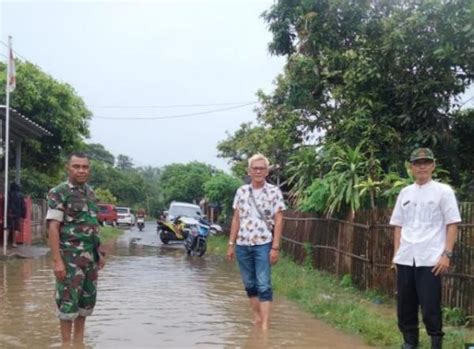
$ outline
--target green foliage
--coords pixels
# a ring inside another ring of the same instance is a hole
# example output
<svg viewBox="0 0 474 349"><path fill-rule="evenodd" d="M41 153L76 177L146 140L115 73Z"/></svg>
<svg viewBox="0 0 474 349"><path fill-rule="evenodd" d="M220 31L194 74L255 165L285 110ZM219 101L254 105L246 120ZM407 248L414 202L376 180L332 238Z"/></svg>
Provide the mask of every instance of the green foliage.
<svg viewBox="0 0 474 349"><path fill-rule="evenodd" d="M349 206L353 213L360 207L360 193L357 188L362 177L369 173L369 164L366 157L361 151L361 144L354 149L348 146L339 146L335 145L331 150L332 156L334 163L328 175L330 179L330 194L328 200L328 213L331 214L336 211L339 211L342 204Z"/></svg>
<svg viewBox="0 0 474 349"><path fill-rule="evenodd" d="M107 165L114 166L115 161L115 157L107 150L105 148L102 144L92 143L88 144L84 144L83 147L83 151L89 155L92 161L93 160L94 160L102 162Z"/></svg>
<svg viewBox="0 0 474 349"><path fill-rule="evenodd" d="M22 145L22 183L24 192L36 198L44 198L49 189L65 178L63 176L63 161L68 153L80 149L83 142L83 138L89 136L88 123L91 114L82 99L70 85L58 81L33 64L16 60L16 70L17 86L14 92L10 94L10 105L28 118L52 132L53 136L46 136L39 139L25 139ZM6 68L5 63L0 63L0 85L5 86ZM5 89L0 89L0 100L5 101Z"/></svg>
<svg viewBox="0 0 474 349"><path fill-rule="evenodd" d="M59 82L36 66L28 62L16 60L17 86L11 96L11 106L35 122L52 132L53 136L48 136L38 140L25 140L22 151L22 158L25 171L34 168L43 173L54 175L61 170L62 164L61 158L69 153L78 149L81 145L84 137L89 136L88 123L91 114L82 99L70 85ZM0 84L5 85L6 65L0 62ZM5 100L5 90L0 88L0 99ZM32 188L32 190L39 191L45 190L42 188Z"/></svg>
<svg viewBox="0 0 474 349"><path fill-rule="evenodd" d="M97 188L95 191L96 196L100 203L118 204L117 203L117 198L114 196L112 194L108 189Z"/></svg>
<svg viewBox="0 0 474 349"><path fill-rule="evenodd" d="M193 162L186 164L172 164L164 167L160 177L160 186L163 197L163 200L166 206L172 201L198 202L205 196L204 187L204 183L211 179L212 175L215 171L211 166L198 162Z"/></svg>
<svg viewBox="0 0 474 349"><path fill-rule="evenodd" d="M456 307L452 308L447 307L443 307L442 311L443 313L443 322L448 325L455 326L462 326L467 325L468 321L465 312L461 309Z"/></svg>
<svg viewBox="0 0 474 349"><path fill-rule="evenodd" d="M232 171L237 177L242 178L247 174L247 159L256 153L263 152L262 147L265 136L265 129L262 127L252 127L252 123L248 123L244 124L241 124L239 129L236 132L234 136L228 134L228 138L226 140L219 142L217 148L219 152L218 156L231 159L235 162L232 167Z"/></svg>
<svg viewBox="0 0 474 349"><path fill-rule="evenodd" d="M339 284L341 287L346 288L353 287L353 285L352 278L350 274L344 274Z"/></svg>
<svg viewBox="0 0 474 349"><path fill-rule="evenodd" d="M123 234L123 230L111 227L105 226L101 228L100 235L101 243L103 244L109 241L111 241L115 239L122 234Z"/></svg>
<svg viewBox="0 0 474 349"><path fill-rule="evenodd" d="M305 253L304 261L303 264L306 269L311 270L313 269L312 260L313 260L314 250L313 246L309 242L305 242L303 246Z"/></svg>
<svg viewBox="0 0 474 349"><path fill-rule="evenodd" d="M219 173L204 183L204 192L207 199L212 203L218 203L222 207L222 211L224 214L224 218L230 218L232 214L232 206L235 193L238 188L243 184L242 181L232 176L228 175L224 173Z"/></svg>
<svg viewBox="0 0 474 349"><path fill-rule="evenodd" d="M379 181L373 180L369 175L369 177L365 179L360 181L359 184L354 186L355 190L359 190L359 195L361 199L365 198L366 196L370 196L371 208L374 209L376 208L375 202L375 198L381 191L381 186L383 185L383 181Z"/></svg>
<svg viewBox="0 0 474 349"><path fill-rule="evenodd" d="M89 183L99 192L102 190L107 191L116 200L109 202L114 202L119 205L128 206L136 209L141 208L145 208L149 215L156 215L165 208L159 189L159 170L152 168L139 169L129 168L122 170L116 167L112 167L109 162L95 160L91 160L92 169Z"/></svg>
<svg viewBox="0 0 474 349"><path fill-rule="evenodd" d="M235 160L258 149L267 153L275 163L280 164L282 180L287 185L292 203L305 209L332 212L342 210L391 205L402 184L410 181L405 175L405 162L414 147L431 146L437 157L438 169L434 176L462 188L462 197L471 197L474 162L472 158L474 119L472 110L459 111L459 98L473 82L474 52L471 48L474 35L472 20L474 10L467 0L445 1L439 0L420 2L408 1L293 0L276 2L263 16L273 36L269 49L272 54L287 56L287 65L275 81L275 90L269 95L259 92L258 122L256 126L246 125L222 143L221 156ZM326 198L326 184L331 190ZM333 148L341 148L345 155Z"/></svg>
<svg viewBox="0 0 474 349"><path fill-rule="evenodd" d="M287 182L291 188L289 193L291 202L300 207L305 207L305 203L307 198L307 189L317 181L321 182L322 180L318 178L323 171L321 163L319 160L316 148L312 146L306 146L298 149L294 154L290 156L285 169L288 177ZM322 212L324 208L320 209L319 205L316 204L314 208L310 209L308 206L306 210ZM311 202L319 201L319 195L323 193L318 193L317 196L309 200ZM314 192L315 188L309 192Z"/></svg>
<svg viewBox="0 0 474 349"><path fill-rule="evenodd" d="M319 178L315 179L306 191L307 196L302 200L300 202L299 209L305 212L314 212L320 214L326 213L327 208L327 204L329 199L330 193L330 189L329 176L323 179Z"/></svg>
<svg viewBox="0 0 474 349"><path fill-rule="evenodd" d="M413 178L410 176L405 178L400 176L398 173L392 172L388 172L384 177L383 181L383 185L385 189L382 194L383 197L386 198L387 206L390 207L394 207L395 205L396 199L401 190L406 186L413 183ZM408 174L409 172L407 167Z"/></svg>
<svg viewBox="0 0 474 349"><path fill-rule="evenodd" d="M47 194L49 190L61 182L66 180L67 177L65 171L59 171L54 174L48 174L38 170L34 168L27 168L21 171L21 176L22 192L29 195L33 198L38 198L45 199Z"/></svg>
<svg viewBox="0 0 474 349"><path fill-rule="evenodd" d="M133 160L129 157L125 155L121 154L120 153L117 157L117 162L116 167L121 170L124 171L133 169Z"/></svg>

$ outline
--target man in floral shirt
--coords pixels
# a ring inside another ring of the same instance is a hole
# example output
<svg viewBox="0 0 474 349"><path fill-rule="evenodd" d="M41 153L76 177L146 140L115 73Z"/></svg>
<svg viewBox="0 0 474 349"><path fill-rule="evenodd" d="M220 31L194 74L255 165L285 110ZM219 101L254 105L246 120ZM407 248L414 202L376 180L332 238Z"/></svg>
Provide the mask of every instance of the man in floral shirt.
<svg viewBox="0 0 474 349"><path fill-rule="evenodd" d="M282 228L284 204L282 192L278 187L267 183L265 179L269 170L269 160L261 154L255 154L248 161L248 173L251 178L251 183L240 187L236 193L233 204L234 212L228 246L227 257L231 262L237 257L241 275L250 303L256 324L260 325L264 330L269 328L269 318L273 297L271 281L271 266L278 261Z"/></svg>

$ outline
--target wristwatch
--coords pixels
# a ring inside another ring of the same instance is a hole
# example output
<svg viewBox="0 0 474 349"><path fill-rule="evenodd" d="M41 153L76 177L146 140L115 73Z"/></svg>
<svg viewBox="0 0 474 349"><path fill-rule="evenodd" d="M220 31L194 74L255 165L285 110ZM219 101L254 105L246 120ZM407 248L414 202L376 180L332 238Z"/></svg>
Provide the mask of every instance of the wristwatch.
<svg viewBox="0 0 474 349"><path fill-rule="evenodd" d="M450 259L451 258L453 257L453 253L452 251L444 250L445 251L441 254L444 256L445 256Z"/></svg>
<svg viewBox="0 0 474 349"><path fill-rule="evenodd" d="M234 244L234 242L233 241L229 241L228 244L229 246L233 246Z"/></svg>

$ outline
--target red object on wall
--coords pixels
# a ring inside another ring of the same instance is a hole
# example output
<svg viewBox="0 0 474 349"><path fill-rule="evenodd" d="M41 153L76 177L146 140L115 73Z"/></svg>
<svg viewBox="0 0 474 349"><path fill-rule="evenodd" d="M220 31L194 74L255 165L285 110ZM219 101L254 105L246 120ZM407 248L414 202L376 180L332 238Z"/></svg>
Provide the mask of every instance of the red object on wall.
<svg viewBox="0 0 474 349"><path fill-rule="evenodd" d="M22 220L20 234L17 234L16 238L16 242L19 243L28 244L26 245L31 245L32 241L32 235L31 228L32 220L31 222L32 214L32 200L30 196L29 196L25 198L26 214L26 218Z"/></svg>

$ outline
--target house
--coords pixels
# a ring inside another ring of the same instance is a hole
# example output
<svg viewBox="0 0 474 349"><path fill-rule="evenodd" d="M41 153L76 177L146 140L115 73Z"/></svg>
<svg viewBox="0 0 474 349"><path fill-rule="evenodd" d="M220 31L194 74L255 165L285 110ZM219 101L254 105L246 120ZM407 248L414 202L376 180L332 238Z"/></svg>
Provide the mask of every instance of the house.
<svg viewBox="0 0 474 349"><path fill-rule="evenodd" d="M51 132L41 126L12 108L10 108L9 138L10 148L10 159L14 161L14 168L10 160L9 182L15 182L20 184L21 165L22 163L21 155L22 145L25 140L33 138L38 139L44 137L52 136ZM27 218L24 222L21 236L18 237L17 242L24 243L30 243L34 240L40 239L44 229L44 218L42 214L38 214L38 208L33 205L31 198L27 198ZM3 213L4 215L3 205L5 174L5 131L6 105L0 105L0 200L0 219L1 229L0 239L3 244ZM36 214L32 215L33 210Z"/></svg>

